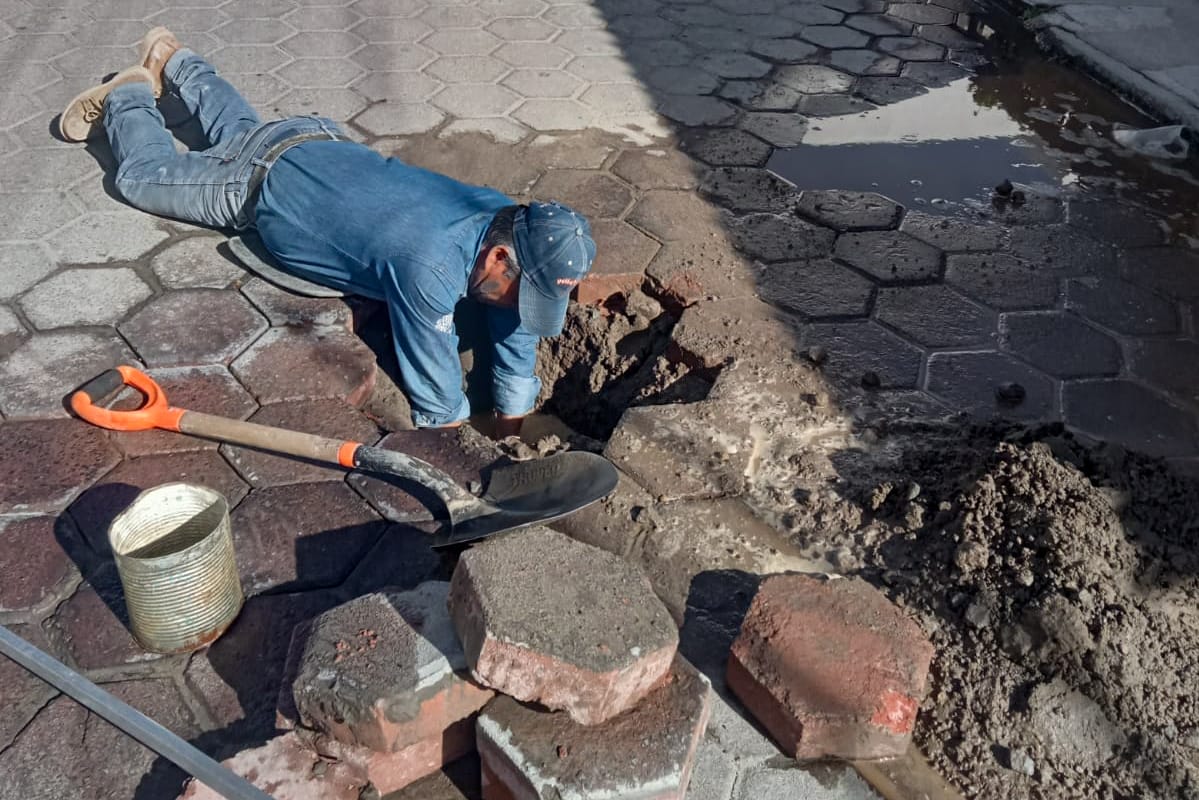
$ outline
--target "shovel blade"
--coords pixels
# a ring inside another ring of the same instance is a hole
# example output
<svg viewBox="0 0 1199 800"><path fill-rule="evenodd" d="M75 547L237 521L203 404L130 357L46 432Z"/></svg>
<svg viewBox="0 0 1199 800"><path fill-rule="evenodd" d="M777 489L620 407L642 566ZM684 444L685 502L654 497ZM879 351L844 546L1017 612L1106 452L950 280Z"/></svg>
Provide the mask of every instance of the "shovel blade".
<svg viewBox="0 0 1199 800"><path fill-rule="evenodd" d="M618 479L617 469L603 456L582 451L569 451L548 458L521 462L494 468L489 476L487 492L480 499L479 514L455 521L436 536L432 546L437 549L463 545L479 541L497 533L560 519L604 498L615 489Z"/></svg>

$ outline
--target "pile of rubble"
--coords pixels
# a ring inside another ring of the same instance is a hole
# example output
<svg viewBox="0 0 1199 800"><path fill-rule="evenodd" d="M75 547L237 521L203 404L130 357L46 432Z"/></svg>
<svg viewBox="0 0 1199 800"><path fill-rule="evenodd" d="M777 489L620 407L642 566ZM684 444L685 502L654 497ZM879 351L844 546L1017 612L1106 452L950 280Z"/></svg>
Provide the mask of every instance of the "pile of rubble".
<svg viewBox="0 0 1199 800"><path fill-rule="evenodd" d="M278 726L287 732L225 762L279 800L373 797L398 790L478 749L485 800L570 797L683 798L713 705L711 681L678 653L680 631L642 572L619 557L543 527L497 537L462 554L450 582L426 582L409 591L370 593L296 626L277 708ZM916 625L875 590L859 580L791 573L764 579L728 657L728 684L788 755L800 759L834 757L856 759L896 755L906 749L923 694L932 648ZM194 780L181 795L186 800L216 797Z"/></svg>

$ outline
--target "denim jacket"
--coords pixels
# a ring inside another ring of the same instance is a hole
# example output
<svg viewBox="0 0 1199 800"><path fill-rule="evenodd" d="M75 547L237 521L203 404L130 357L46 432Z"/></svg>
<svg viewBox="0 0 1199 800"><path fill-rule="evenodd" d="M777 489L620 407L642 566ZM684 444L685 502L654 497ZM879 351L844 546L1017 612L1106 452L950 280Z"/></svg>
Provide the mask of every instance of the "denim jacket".
<svg viewBox="0 0 1199 800"><path fill-rule="evenodd" d="M496 190L467 184L378 154L364 146L346 141L302 143L286 151L271 169L263 183L255 209L256 225L263 241L284 267L309 280L387 302L403 384L413 408L413 422L420 427L439 426L466 418L471 413L464 391L453 318L455 305L465 296L479 246L497 210L515 202ZM534 372L538 337L520 327L516 310L485 306L493 346L492 387L496 410L507 415L530 412L541 386Z"/></svg>

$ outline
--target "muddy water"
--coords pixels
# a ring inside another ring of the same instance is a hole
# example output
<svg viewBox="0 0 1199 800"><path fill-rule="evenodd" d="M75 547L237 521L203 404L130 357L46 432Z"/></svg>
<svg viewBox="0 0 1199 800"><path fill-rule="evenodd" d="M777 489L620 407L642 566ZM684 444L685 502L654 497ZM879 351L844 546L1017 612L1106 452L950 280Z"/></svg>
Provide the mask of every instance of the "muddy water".
<svg viewBox="0 0 1199 800"><path fill-rule="evenodd" d="M1183 162L1150 158L1119 146L1112 138L1112 129L1153 127L1159 124L1073 68L1047 60L1024 33L1005 20L1001 34L993 26L998 20L972 21L970 32L984 44L981 53L991 62L956 77L951 66L927 93L859 114L813 119L801 146L776 151L768 167L803 188L877 191L911 207L934 213L954 213L965 207L986 208L994 187L1006 179L1047 192L1071 190L1139 202L1167 215L1175 233L1199 239L1199 162L1194 158Z"/></svg>

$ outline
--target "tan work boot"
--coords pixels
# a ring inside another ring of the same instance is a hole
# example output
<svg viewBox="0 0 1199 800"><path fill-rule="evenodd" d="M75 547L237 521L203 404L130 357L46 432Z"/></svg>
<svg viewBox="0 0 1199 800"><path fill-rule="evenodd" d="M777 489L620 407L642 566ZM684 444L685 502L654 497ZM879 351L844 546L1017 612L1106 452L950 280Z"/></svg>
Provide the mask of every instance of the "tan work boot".
<svg viewBox="0 0 1199 800"><path fill-rule="evenodd" d="M182 46L173 33L164 26L157 26L146 33L138 46L139 63L152 74L155 98L161 97L163 93L163 71L166 64L174 53Z"/></svg>
<svg viewBox="0 0 1199 800"><path fill-rule="evenodd" d="M81 143L99 132L105 101L110 92L118 86L141 81L153 85L153 76L145 67L138 65L121 71L109 81L82 92L68 104L59 119L59 130L64 140Z"/></svg>

